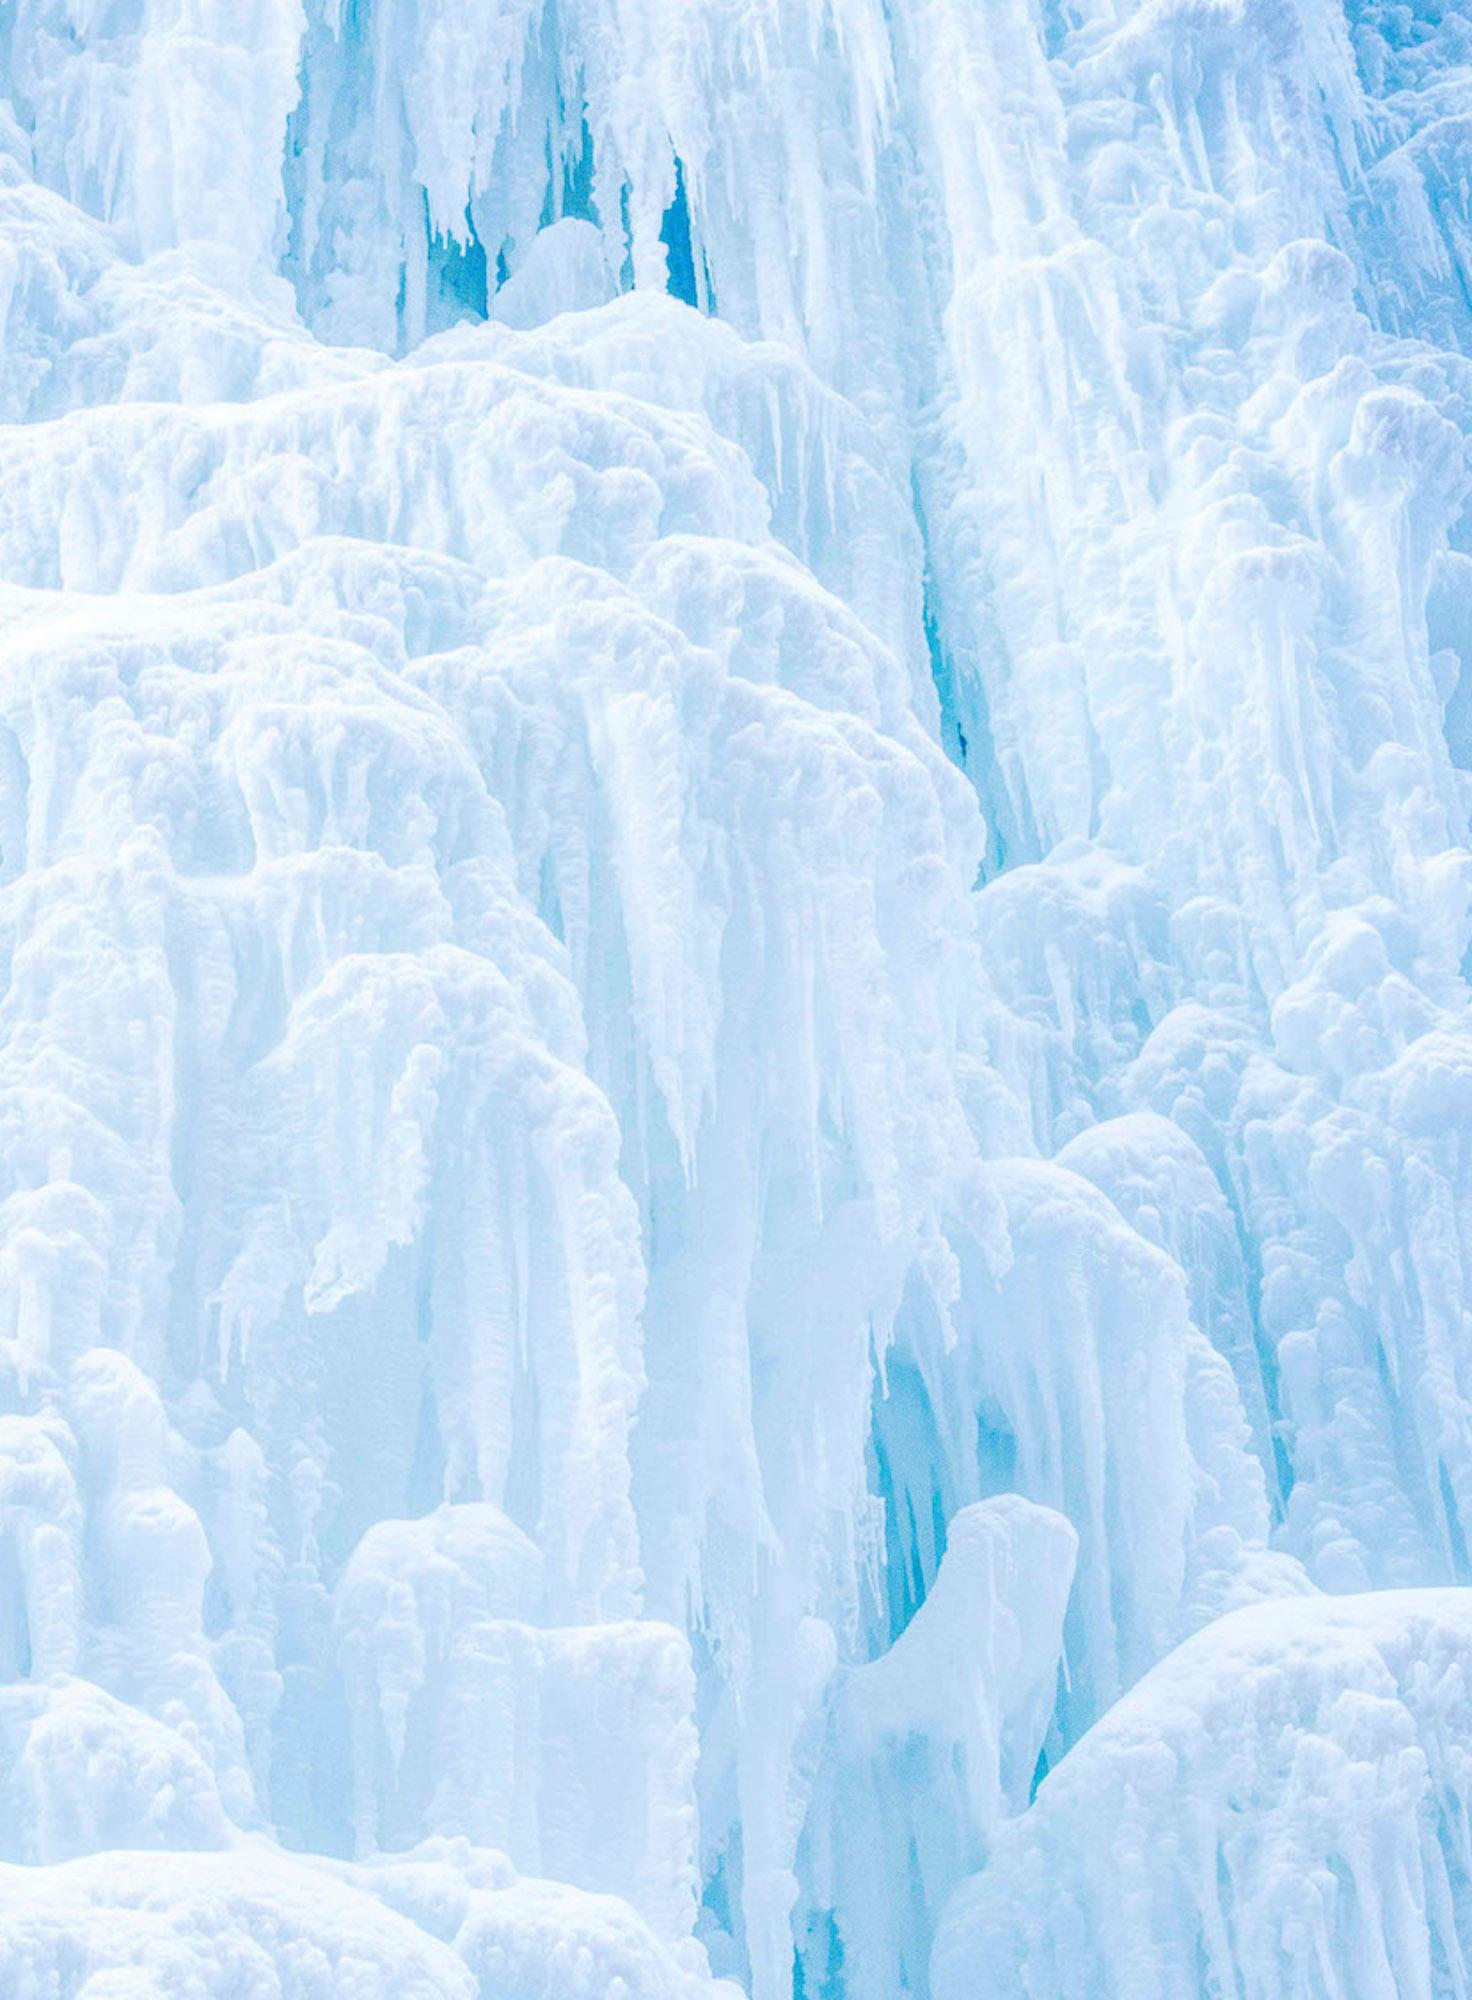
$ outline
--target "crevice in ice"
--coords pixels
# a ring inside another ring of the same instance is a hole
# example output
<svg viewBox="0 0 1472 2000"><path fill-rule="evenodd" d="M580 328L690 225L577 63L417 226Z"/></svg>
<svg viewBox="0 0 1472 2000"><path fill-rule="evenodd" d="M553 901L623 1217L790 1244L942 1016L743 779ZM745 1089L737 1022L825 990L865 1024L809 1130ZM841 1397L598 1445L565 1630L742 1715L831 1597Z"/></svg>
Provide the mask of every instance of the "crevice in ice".
<svg viewBox="0 0 1472 2000"><path fill-rule="evenodd" d="M713 1971L718 1975L743 1976L745 1971L735 1939L740 1930L740 1830L733 1827L729 1836L703 1871L700 1906L695 1928L708 1954Z"/></svg>
<svg viewBox="0 0 1472 2000"><path fill-rule="evenodd" d="M811 1912L794 1950L792 2000L846 2000L842 1941L834 1911Z"/></svg>
<svg viewBox="0 0 1472 2000"><path fill-rule="evenodd" d="M467 318L485 319L488 305L487 257L468 208L465 215L464 238L435 229L425 197L425 224L427 251L427 294L425 312L425 333L432 334Z"/></svg>
<svg viewBox="0 0 1472 2000"><path fill-rule="evenodd" d="M1472 1583L1472 1566L1460 1512L1445 1460L1438 1458L1437 1475L1440 1507L1451 1556L1452 1572L1461 1582Z"/></svg>
<svg viewBox="0 0 1472 2000"><path fill-rule="evenodd" d="M1029 827L1020 822L998 762L984 682L974 663L959 662L946 643L928 516L917 475L911 472L910 502L923 553L921 619L929 673L939 707L940 739L946 753L969 780L978 796L986 829L986 844L974 887L982 885L1037 849Z"/></svg>
<svg viewBox="0 0 1472 2000"><path fill-rule="evenodd" d="M893 1351L886 1359L882 1383L877 1376L866 1451L870 1489L882 1502L884 1529L883 1581L888 1619L882 1643L887 1646L900 1636L924 1602L945 1553L949 1497L942 1442L921 1370L907 1356Z"/></svg>
<svg viewBox="0 0 1472 2000"><path fill-rule="evenodd" d="M595 197L595 152L593 136L584 107L580 120L576 144L567 145L561 157L561 196L558 216L586 220L595 224L602 223ZM549 215L546 220L557 219Z"/></svg>
<svg viewBox="0 0 1472 2000"><path fill-rule="evenodd" d="M697 309L714 311L709 294L709 281L703 258L698 275L683 162L676 156L674 194L661 222L660 241L665 245L667 260L667 289L672 296Z"/></svg>

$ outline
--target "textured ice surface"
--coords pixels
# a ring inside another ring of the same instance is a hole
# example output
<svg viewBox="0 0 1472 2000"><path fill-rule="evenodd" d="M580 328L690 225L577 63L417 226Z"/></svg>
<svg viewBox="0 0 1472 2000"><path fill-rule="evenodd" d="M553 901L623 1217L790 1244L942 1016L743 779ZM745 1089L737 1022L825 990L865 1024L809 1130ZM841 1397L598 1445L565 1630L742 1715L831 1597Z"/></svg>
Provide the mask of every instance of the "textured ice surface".
<svg viewBox="0 0 1472 2000"><path fill-rule="evenodd" d="M1386 2000L1424 2000L1463 1989L1472 1937L1472 1851L1465 1810L1472 1699L1472 1602L1462 1589L1427 1589L1263 1605L1229 1614L1160 1663L1088 1734L1043 1785L1032 1808L999 1831L986 1868L954 1898L935 1949L935 1994L1057 1995L1063 2000L1160 1992L1386 1996Z"/></svg>
<svg viewBox="0 0 1472 2000"><path fill-rule="evenodd" d="M7 2000L1006 2000L1451 2000L1471 1979L1472 1026L1467 985L1472 747L1472 15L1445 0L10 0L0 8L0 1991Z"/></svg>

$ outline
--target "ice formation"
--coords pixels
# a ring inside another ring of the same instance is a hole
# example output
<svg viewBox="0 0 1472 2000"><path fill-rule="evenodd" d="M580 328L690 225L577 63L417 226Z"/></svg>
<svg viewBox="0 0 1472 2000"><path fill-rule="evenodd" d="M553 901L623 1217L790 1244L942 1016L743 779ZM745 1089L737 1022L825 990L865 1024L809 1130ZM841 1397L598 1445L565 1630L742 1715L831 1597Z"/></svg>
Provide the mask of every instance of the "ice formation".
<svg viewBox="0 0 1472 2000"><path fill-rule="evenodd" d="M0 1993L17 2000L1386 2000L1447 2000L1472 1984L1472 1018L1463 964L1472 928L1472 15L1455 0L8 0L0 8Z"/></svg>

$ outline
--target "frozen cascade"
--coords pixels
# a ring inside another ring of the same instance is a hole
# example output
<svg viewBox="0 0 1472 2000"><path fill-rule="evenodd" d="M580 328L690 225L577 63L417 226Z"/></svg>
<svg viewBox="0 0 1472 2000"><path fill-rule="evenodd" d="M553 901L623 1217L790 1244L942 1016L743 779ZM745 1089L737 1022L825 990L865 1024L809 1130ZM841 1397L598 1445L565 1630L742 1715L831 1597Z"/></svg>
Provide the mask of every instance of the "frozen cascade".
<svg viewBox="0 0 1472 2000"><path fill-rule="evenodd" d="M6 0L0 25L0 1988L16 2000L739 2000L1447 1999L1471 1984L1472 1020L1463 968L1472 929L1472 11L1442 0Z"/></svg>

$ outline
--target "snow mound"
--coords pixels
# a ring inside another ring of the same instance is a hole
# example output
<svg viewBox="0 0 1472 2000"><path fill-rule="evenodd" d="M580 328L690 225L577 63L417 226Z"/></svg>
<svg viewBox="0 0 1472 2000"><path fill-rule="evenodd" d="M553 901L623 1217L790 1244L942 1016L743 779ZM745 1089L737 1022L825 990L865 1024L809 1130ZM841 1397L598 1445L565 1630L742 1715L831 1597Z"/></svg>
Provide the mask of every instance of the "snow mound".
<svg viewBox="0 0 1472 2000"><path fill-rule="evenodd" d="M985 1869L950 1902L934 1948L933 1991L939 2000L1048 1994L1060 2000L1121 2000L1147 1992L1168 2000L1231 1989L1267 2000L1424 2000L1461 1990L1472 1945L1472 1840L1467 1829L1472 1776L1472 1590L1420 1590L1263 1604L1229 1614L1190 1639L1143 1678L1046 1778L1031 1809L1000 1830Z"/></svg>

